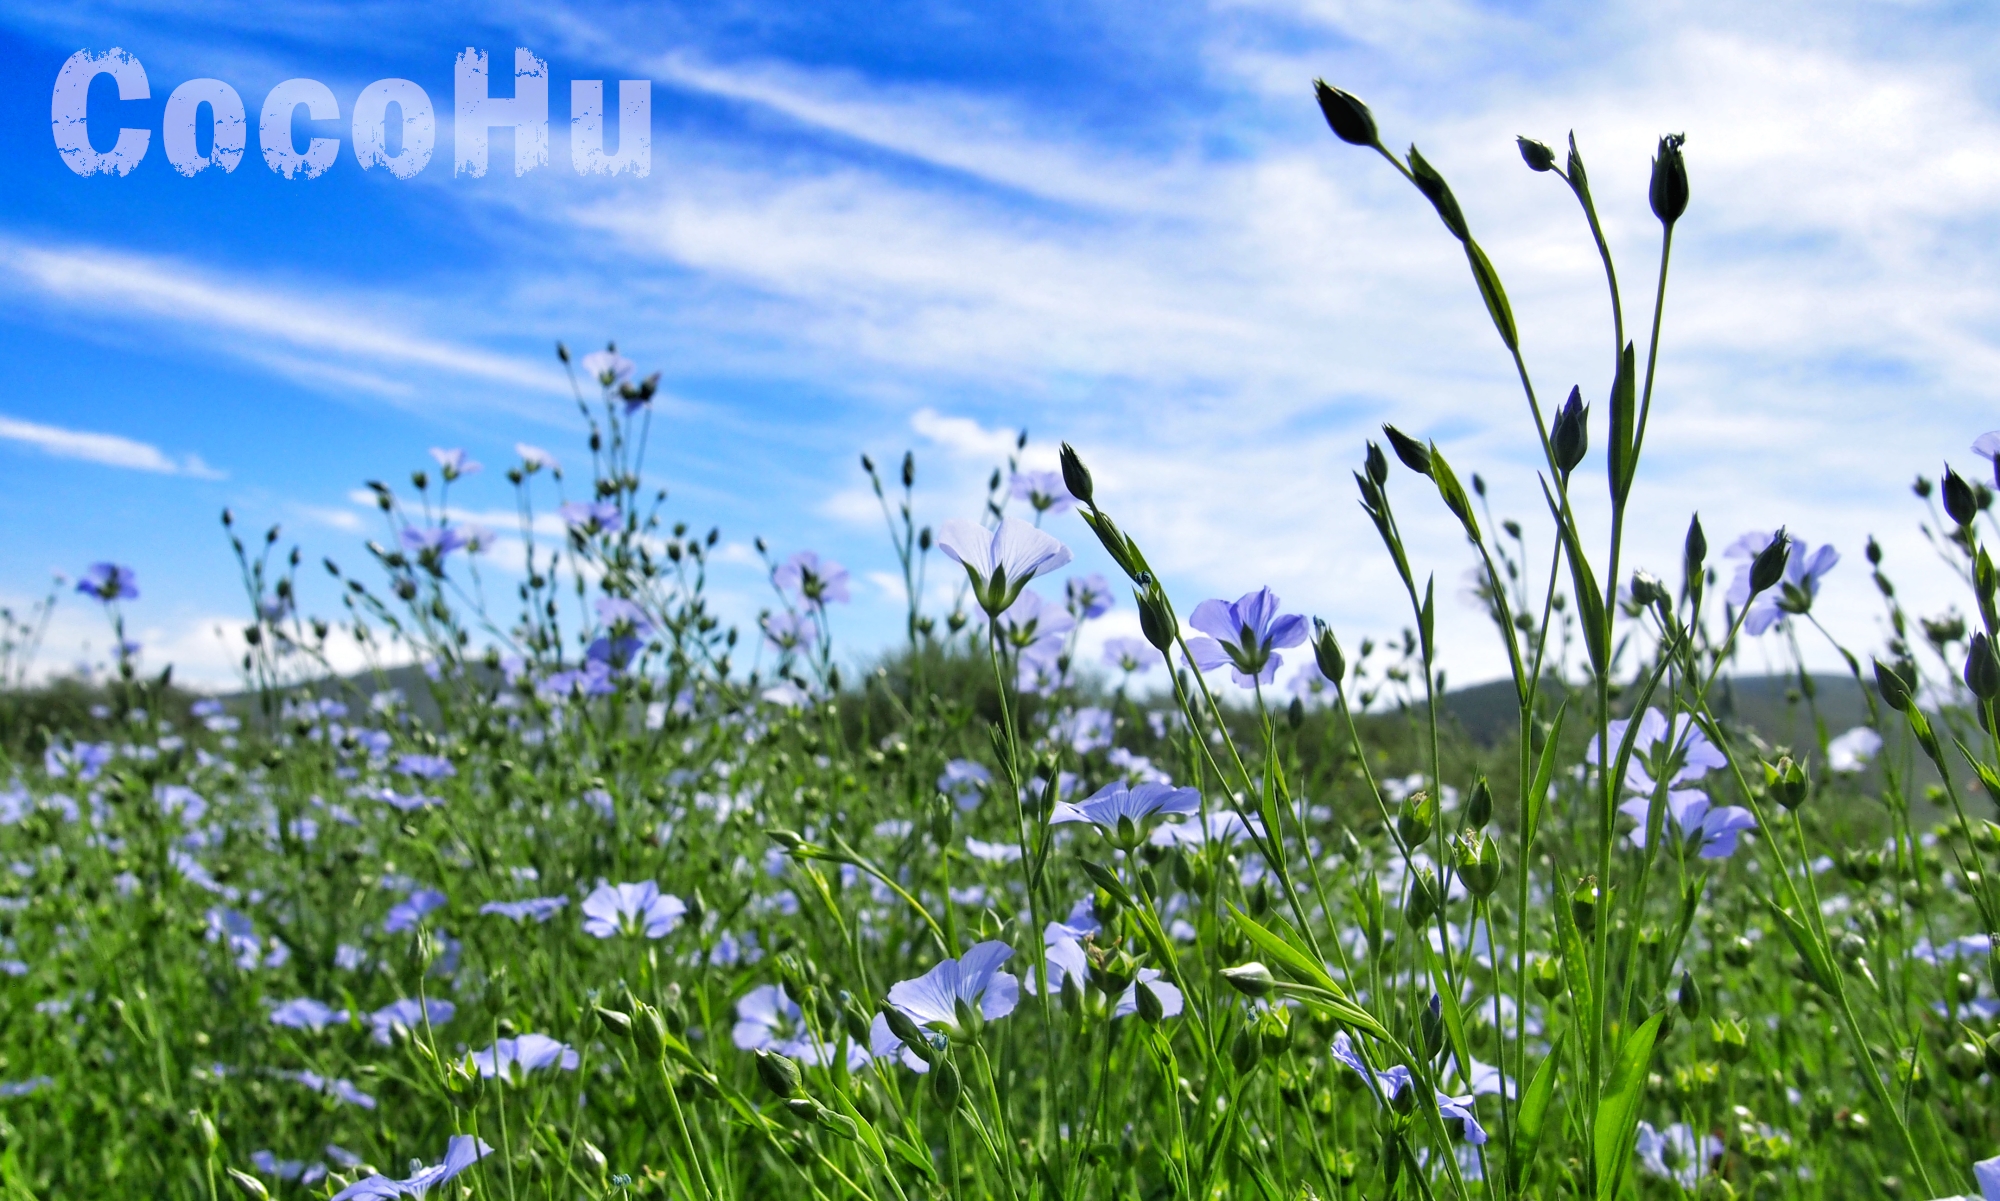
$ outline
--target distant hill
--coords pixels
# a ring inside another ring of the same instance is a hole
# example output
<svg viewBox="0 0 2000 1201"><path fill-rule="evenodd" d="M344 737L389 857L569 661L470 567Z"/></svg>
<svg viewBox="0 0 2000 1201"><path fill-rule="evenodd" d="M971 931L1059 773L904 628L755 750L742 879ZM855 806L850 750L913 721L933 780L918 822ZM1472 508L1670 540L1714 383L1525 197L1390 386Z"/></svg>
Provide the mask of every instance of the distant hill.
<svg viewBox="0 0 2000 1201"><path fill-rule="evenodd" d="M1804 745L1814 740L1811 713L1792 676L1741 676L1718 679L1714 692L1714 708L1719 717L1741 721L1773 745ZM1519 710L1511 681L1503 679L1447 692L1444 710L1455 719L1470 740L1485 747L1512 738ZM1813 676L1814 703L1831 737L1867 721L1867 703L1858 684L1849 676Z"/></svg>

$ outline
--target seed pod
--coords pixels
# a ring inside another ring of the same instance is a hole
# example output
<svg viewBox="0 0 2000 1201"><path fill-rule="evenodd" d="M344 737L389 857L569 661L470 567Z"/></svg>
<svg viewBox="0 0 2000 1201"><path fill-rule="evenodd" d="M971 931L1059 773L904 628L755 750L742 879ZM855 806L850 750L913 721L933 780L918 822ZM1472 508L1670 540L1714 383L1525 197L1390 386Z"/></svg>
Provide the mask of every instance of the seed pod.
<svg viewBox="0 0 2000 1201"><path fill-rule="evenodd" d="M1590 875L1583 878L1571 892L1570 901L1572 919L1580 932L1586 936L1594 932L1600 898L1596 877Z"/></svg>
<svg viewBox="0 0 2000 1201"><path fill-rule="evenodd" d="M1408 796L1402 803L1397 820L1397 832L1405 847L1416 847L1428 838L1434 826L1437 815L1437 804L1427 791L1421 789Z"/></svg>
<svg viewBox="0 0 2000 1201"><path fill-rule="evenodd" d="M1733 1064L1739 1063L1748 1056L1748 1030L1741 1018L1733 1016L1726 1019L1711 1022L1710 1028L1711 1036L1716 1045L1718 1054L1726 1063Z"/></svg>
<svg viewBox="0 0 2000 1201"><path fill-rule="evenodd" d="M1501 866L1497 843L1476 830L1464 832L1456 841L1454 867L1467 891L1481 899L1489 897L1498 884Z"/></svg>
<svg viewBox="0 0 2000 1201"><path fill-rule="evenodd" d="M1563 979L1560 965L1557 960L1547 957L1537 957L1529 969L1533 987L1546 1000L1553 1000L1563 988Z"/></svg>
<svg viewBox="0 0 2000 1201"><path fill-rule="evenodd" d="M1767 764L1763 767L1767 789L1771 796L1788 811L1795 812L1807 799L1810 783L1803 766L1789 756L1782 756L1776 765Z"/></svg>

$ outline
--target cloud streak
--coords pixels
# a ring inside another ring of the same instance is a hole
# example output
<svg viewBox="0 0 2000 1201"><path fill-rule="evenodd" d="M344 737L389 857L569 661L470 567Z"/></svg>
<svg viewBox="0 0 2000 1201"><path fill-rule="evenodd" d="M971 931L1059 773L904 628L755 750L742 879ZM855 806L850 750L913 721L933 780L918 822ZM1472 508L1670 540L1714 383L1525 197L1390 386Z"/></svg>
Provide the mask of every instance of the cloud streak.
<svg viewBox="0 0 2000 1201"><path fill-rule="evenodd" d="M34 448L55 457L85 461L115 468L167 475L180 475L207 480L226 479L225 474L210 467L197 455L191 453L175 459L154 445L115 434L73 430L0 415L0 439Z"/></svg>

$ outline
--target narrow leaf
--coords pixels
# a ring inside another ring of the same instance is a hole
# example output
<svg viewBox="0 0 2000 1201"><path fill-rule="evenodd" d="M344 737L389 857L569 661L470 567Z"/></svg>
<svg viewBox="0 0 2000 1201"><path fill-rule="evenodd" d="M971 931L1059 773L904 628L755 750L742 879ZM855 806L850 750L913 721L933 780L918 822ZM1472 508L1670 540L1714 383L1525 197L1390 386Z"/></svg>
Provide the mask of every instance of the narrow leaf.
<svg viewBox="0 0 2000 1201"><path fill-rule="evenodd" d="M1567 703L1566 698L1559 707L1542 750L1534 778L1528 796L1524 814L1524 844L1531 849L1534 843L1539 821L1552 782L1556 759Z"/></svg>
<svg viewBox="0 0 2000 1201"><path fill-rule="evenodd" d="M1608 1087L1599 1100L1595 1128L1597 1201L1612 1201L1616 1196L1636 1130L1645 1079L1663 1014L1655 1014L1624 1038Z"/></svg>
<svg viewBox="0 0 2000 1201"><path fill-rule="evenodd" d="M1566 1031L1557 1036L1548 1053L1538 1066L1521 1100L1510 1164L1514 1186L1518 1189L1538 1149L1553 1096L1557 1067Z"/></svg>
<svg viewBox="0 0 2000 1201"><path fill-rule="evenodd" d="M1469 239L1465 243L1468 260L1486 307L1506 347L1511 351L1518 350L1518 336L1514 318L1508 299L1497 273L1477 243Z"/></svg>

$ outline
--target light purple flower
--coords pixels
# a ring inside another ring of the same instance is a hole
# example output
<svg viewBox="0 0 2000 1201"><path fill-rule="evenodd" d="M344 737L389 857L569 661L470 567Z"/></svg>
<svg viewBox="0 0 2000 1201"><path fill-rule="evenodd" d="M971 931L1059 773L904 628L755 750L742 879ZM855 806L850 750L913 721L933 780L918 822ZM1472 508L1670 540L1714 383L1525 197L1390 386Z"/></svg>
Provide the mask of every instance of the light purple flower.
<svg viewBox="0 0 2000 1201"><path fill-rule="evenodd" d="M461 448L447 448L431 447L429 453L439 465L444 478L449 481L464 475L476 473L483 469L482 464L469 459L466 451Z"/></svg>
<svg viewBox="0 0 2000 1201"><path fill-rule="evenodd" d="M1099 618L1111 608L1116 600L1104 575L1093 573L1087 575L1070 577L1065 583L1065 603L1069 611L1081 621Z"/></svg>
<svg viewBox="0 0 2000 1201"><path fill-rule="evenodd" d="M1808 612L1823 578L1839 561L1839 553L1829 544L1814 550L1803 540L1791 538L1784 573L1776 585L1751 598L1750 572L1756 557L1771 544L1772 533L1753 530L1741 536L1724 552L1724 556L1742 559L1726 597L1729 604L1740 611L1748 604L1743 625L1745 632L1759 636L1787 615Z"/></svg>
<svg viewBox="0 0 2000 1201"><path fill-rule="evenodd" d="M405 754L398 758L394 769L399 773L428 780L452 777L457 774L455 767L449 759L443 756L426 754Z"/></svg>
<svg viewBox="0 0 2000 1201"><path fill-rule="evenodd" d="M954 759L947 762L944 772L937 778L936 785L938 791L954 799L961 810L970 811L977 808L991 779L991 771L979 762L965 759Z"/></svg>
<svg viewBox="0 0 2000 1201"><path fill-rule="evenodd" d="M1115 723L1112 713L1100 707L1091 706L1078 709L1055 723L1050 732L1052 737L1065 742L1079 755L1111 745Z"/></svg>
<svg viewBox="0 0 2000 1201"><path fill-rule="evenodd" d="M583 501L567 502L558 507L558 514L572 530L590 533L618 528L622 519L617 503L608 500L591 502Z"/></svg>
<svg viewBox="0 0 2000 1201"><path fill-rule="evenodd" d="M1705 792L1690 790L1670 790L1667 795L1668 813L1680 830L1682 839L1696 843L1700 859L1726 859L1736 850L1740 833L1756 828L1755 818L1748 809L1736 806L1714 808ZM1646 836L1645 824L1650 806L1650 797L1633 797L1619 806L1620 811L1641 823L1629 836L1635 846L1644 848Z"/></svg>
<svg viewBox="0 0 2000 1201"><path fill-rule="evenodd" d="M1705 1133L1698 1135L1685 1123L1676 1123L1661 1131L1643 1120L1638 1123L1634 1152L1644 1170L1657 1178L1675 1181L1685 1192L1694 1193L1709 1170L1709 1164L1723 1153L1723 1147L1712 1135Z"/></svg>
<svg viewBox="0 0 2000 1201"><path fill-rule="evenodd" d="M331 1201L385 1201L405 1195L422 1199L431 1188L451 1180L494 1150L484 1141L468 1135L455 1135L450 1138L442 1163L420 1169L400 1182L378 1174L363 1178L334 1195Z"/></svg>
<svg viewBox="0 0 2000 1201"><path fill-rule="evenodd" d="M273 1024L290 1028L317 1031L329 1025L343 1023L349 1019L346 1010L336 1010L314 998L298 998L278 1005L271 1012L270 1019Z"/></svg>
<svg viewBox="0 0 2000 1201"><path fill-rule="evenodd" d="M997 619L998 628L1007 644L1014 649L1024 663L1052 664L1061 654L1068 634L1075 626L1075 619L1065 610L1049 602L1034 590L1022 590Z"/></svg>
<svg viewBox="0 0 2000 1201"><path fill-rule="evenodd" d="M1235 683L1246 688L1273 681L1284 658L1275 651L1305 643L1309 630L1304 616L1278 613L1279 599L1267 586L1229 603L1216 598L1201 602L1190 615L1188 623L1210 637L1190 639L1187 647L1197 667L1204 672L1229 665Z"/></svg>
<svg viewBox="0 0 2000 1201"><path fill-rule="evenodd" d="M960 1007L976 1012L986 1020L997 1020L1010 1014L1018 1004L1019 982L1012 974L998 970L1014 953L1012 947L1000 941L986 941L969 948L961 958L943 960L920 978L902 981L891 986L887 1000L919 1024L950 1032L960 1031Z"/></svg>
<svg viewBox="0 0 2000 1201"><path fill-rule="evenodd" d="M308 1069L295 1072L279 1072L280 1076L291 1079L312 1091L331 1095L339 1102L368 1110L377 1109L377 1098L360 1090L351 1080L343 1078L328 1078Z"/></svg>
<svg viewBox="0 0 2000 1201"><path fill-rule="evenodd" d="M653 939L663 938L678 925L688 907L679 897L660 892L655 882L612 884L602 883L581 903L585 932L602 939L629 932Z"/></svg>
<svg viewBox="0 0 2000 1201"><path fill-rule="evenodd" d="M1658 708L1649 707L1641 717L1638 730L1633 736L1633 756L1628 762L1624 784L1629 791L1649 795L1654 789L1656 775L1669 774L1669 785L1688 783L1727 763L1727 759L1716 749L1690 714L1679 714L1671 729ZM1630 725L1630 718L1608 722L1607 732L1612 747L1620 746ZM1599 743L1594 737L1586 749L1585 762L1596 766L1601 762Z"/></svg>
<svg viewBox="0 0 2000 1201"><path fill-rule="evenodd" d="M1027 502L1038 513L1062 514L1074 508L1077 501L1068 491L1061 473L1056 471L1017 471L1012 477L1010 491L1013 498Z"/></svg>
<svg viewBox="0 0 2000 1201"><path fill-rule="evenodd" d="M487 1049L470 1053L470 1057L481 1076L509 1078L515 1065L524 1073L557 1066L566 1071L575 1071L580 1061L578 1051L544 1034L530 1033L511 1039L501 1039Z"/></svg>
<svg viewBox="0 0 2000 1201"><path fill-rule="evenodd" d="M483 904L478 912L483 914L504 916L518 922L531 919L539 923L545 923L556 913L565 908L570 900L565 894L552 897L539 897L516 901L496 901Z"/></svg>
<svg viewBox="0 0 2000 1201"><path fill-rule="evenodd" d="M52 779L73 775L79 781L86 782L94 780L113 757L114 749L110 743L75 743L66 748L52 744L45 749L44 762L45 771Z"/></svg>
<svg viewBox="0 0 2000 1201"><path fill-rule="evenodd" d="M393 1036L398 1033L412 1033L425 1024L427 1015L429 1024L440 1025L450 1021L455 1013L455 1004L446 1000L430 999L422 1006L416 999L400 999L368 1015L367 1019L372 1028L372 1039L380 1045L391 1045Z"/></svg>
<svg viewBox="0 0 2000 1201"><path fill-rule="evenodd" d="M766 615L760 622L767 640L774 648L782 653L788 653L814 645L817 640L817 628L811 613L795 613L790 611Z"/></svg>
<svg viewBox="0 0 2000 1201"><path fill-rule="evenodd" d="M624 627L632 633L642 636L652 631L652 624L644 609L635 602L625 597L605 596L597 598L593 604L599 623L608 628Z"/></svg>
<svg viewBox="0 0 2000 1201"><path fill-rule="evenodd" d="M1072 554L1063 543L1028 523L1014 518L1003 518L997 528L990 530L975 522L956 518L942 522L937 538L938 549L965 568L980 607L991 616L1009 609L1024 586L1035 576L1056 570L1070 562Z"/></svg>
<svg viewBox="0 0 2000 1201"><path fill-rule="evenodd" d="M560 471L561 465L558 459L546 450L526 443L516 443L515 449L522 461L523 467L527 472L532 473L543 468Z"/></svg>
<svg viewBox="0 0 2000 1201"><path fill-rule="evenodd" d="M1081 941L1101 928L1087 900L1077 903L1067 921L1047 923L1044 933L1047 975L1051 993L1060 993L1066 977L1074 976L1081 988L1090 978L1089 959ZM1142 983L1157 997L1165 1017L1180 1016L1185 1006L1181 991L1157 969L1143 968L1137 972L1134 982L1126 987L1112 1006L1110 1016L1113 1020L1137 1013L1138 988ZM1035 987L1032 975L1025 981L1031 994Z"/></svg>
<svg viewBox="0 0 2000 1201"><path fill-rule="evenodd" d="M635 363L611 349L586 354L579 361L579 365L585 374L606 389L630 379L636 369Z"/></svg>
<svg viewBox="0 0 2000 1201"><path fill-rule="evenodd" d="M454 551L466 548L470 543L463 532L456 527L445 524L434 526L406 526L401 530L400 539L404 549L420 556L431 555L441 559Z"/></svg>
<svg viewBox="0 0 2000 1201"><path fill-rule="evenodd" d="M1103 661L1125 673L1145 673L1160 661L1160 653L1142 638L1126 637L1115 637L1106 640L1103 650Z"/></svg>
<svg viewBox="0 0 2000 1201"><path fill-rule="evenodd" d="M414 891L403 901L392 906L385 920L383 928L385 933L392 934L403 932L415 928L427 915L446 905L448 898L440 891L420 888Z"/></svg>
<svg viewBox="0 0 2000 1201"><path fill-rule="evenodd" d="M848 584L849 574L842 565L831 560L822 560L817 553L806 549L795 554L775 571L773 578L778 587L794 595L807 604L823 608L827 602L847 603L850 599Z"/></svg>
<svg viewBox="0 0 2000 1201"><path fill-rule="evenodd" d="M109 562L98 562L92 564L83 574L76 587L77 593L90 596L107 603L121 599L136 599L139 595L136 585L136 577L132 568Z"/></svg>
<svg viewBox="0 0 2000 1201"><path fill-rule="evenodd" d="M966 850L969 855L984 862L999 864L1015 862L1021 858L1022 849L1018 843L990 842L968 836L966 840Z"/></svg>
<svg viewBox="0 0 2000 1201"><path fill-rule="evenodd" d="M804 1021L802 1011L780 985L763 985L753 989L737 1003L737 1018L732 1031L732 1041L740 1050L772 1052L816 1067L834 1063L835 1048L815 1036ZM847 1059L849 1070L857 1070L869 1062L871 1049L849 1042Z"/></svg>
<svg viewBox="0 0 2000 1201"><path fill-rule="evenodd" d="M1976 1181L1981 1189L1982 1201L2000 1201L2000 1155L1986 1160L1977 1162L1973 1165Z"/></svg>
<svg viewBox="0 0 2000 1201"><path fill-rule="evenodd" d="M1881 736L1873 729L1863 726L1851 729L1830 741L1827 748L1828 768L1837 773L1853 773L1862 771L1882 746Z"/></svg>
<svg viewBox="0 0 2000 1201"><path fill-rule="evenodd" d="M1200 809L1200 793L1194 788L1176 788L1163 784L1152 783L1130 786L1121 781L1106 785L1082 802L1057 801L1049 819L1051 824L1088 823L1096 826L1110 837L1127 837L1128 827L1134 830L1158 816L1192 814Z"/></svg>
<svg viewBox="0 0 2000 1201"><path fill-rule="evenodd" d="M250 1157L251 1162L260 1172L284 1181L297 1181L308 1188L325 1177L327 1169L323 1163L308 1164L302 1160L281 1160L269 1148L253 1151Z"/></svg>

